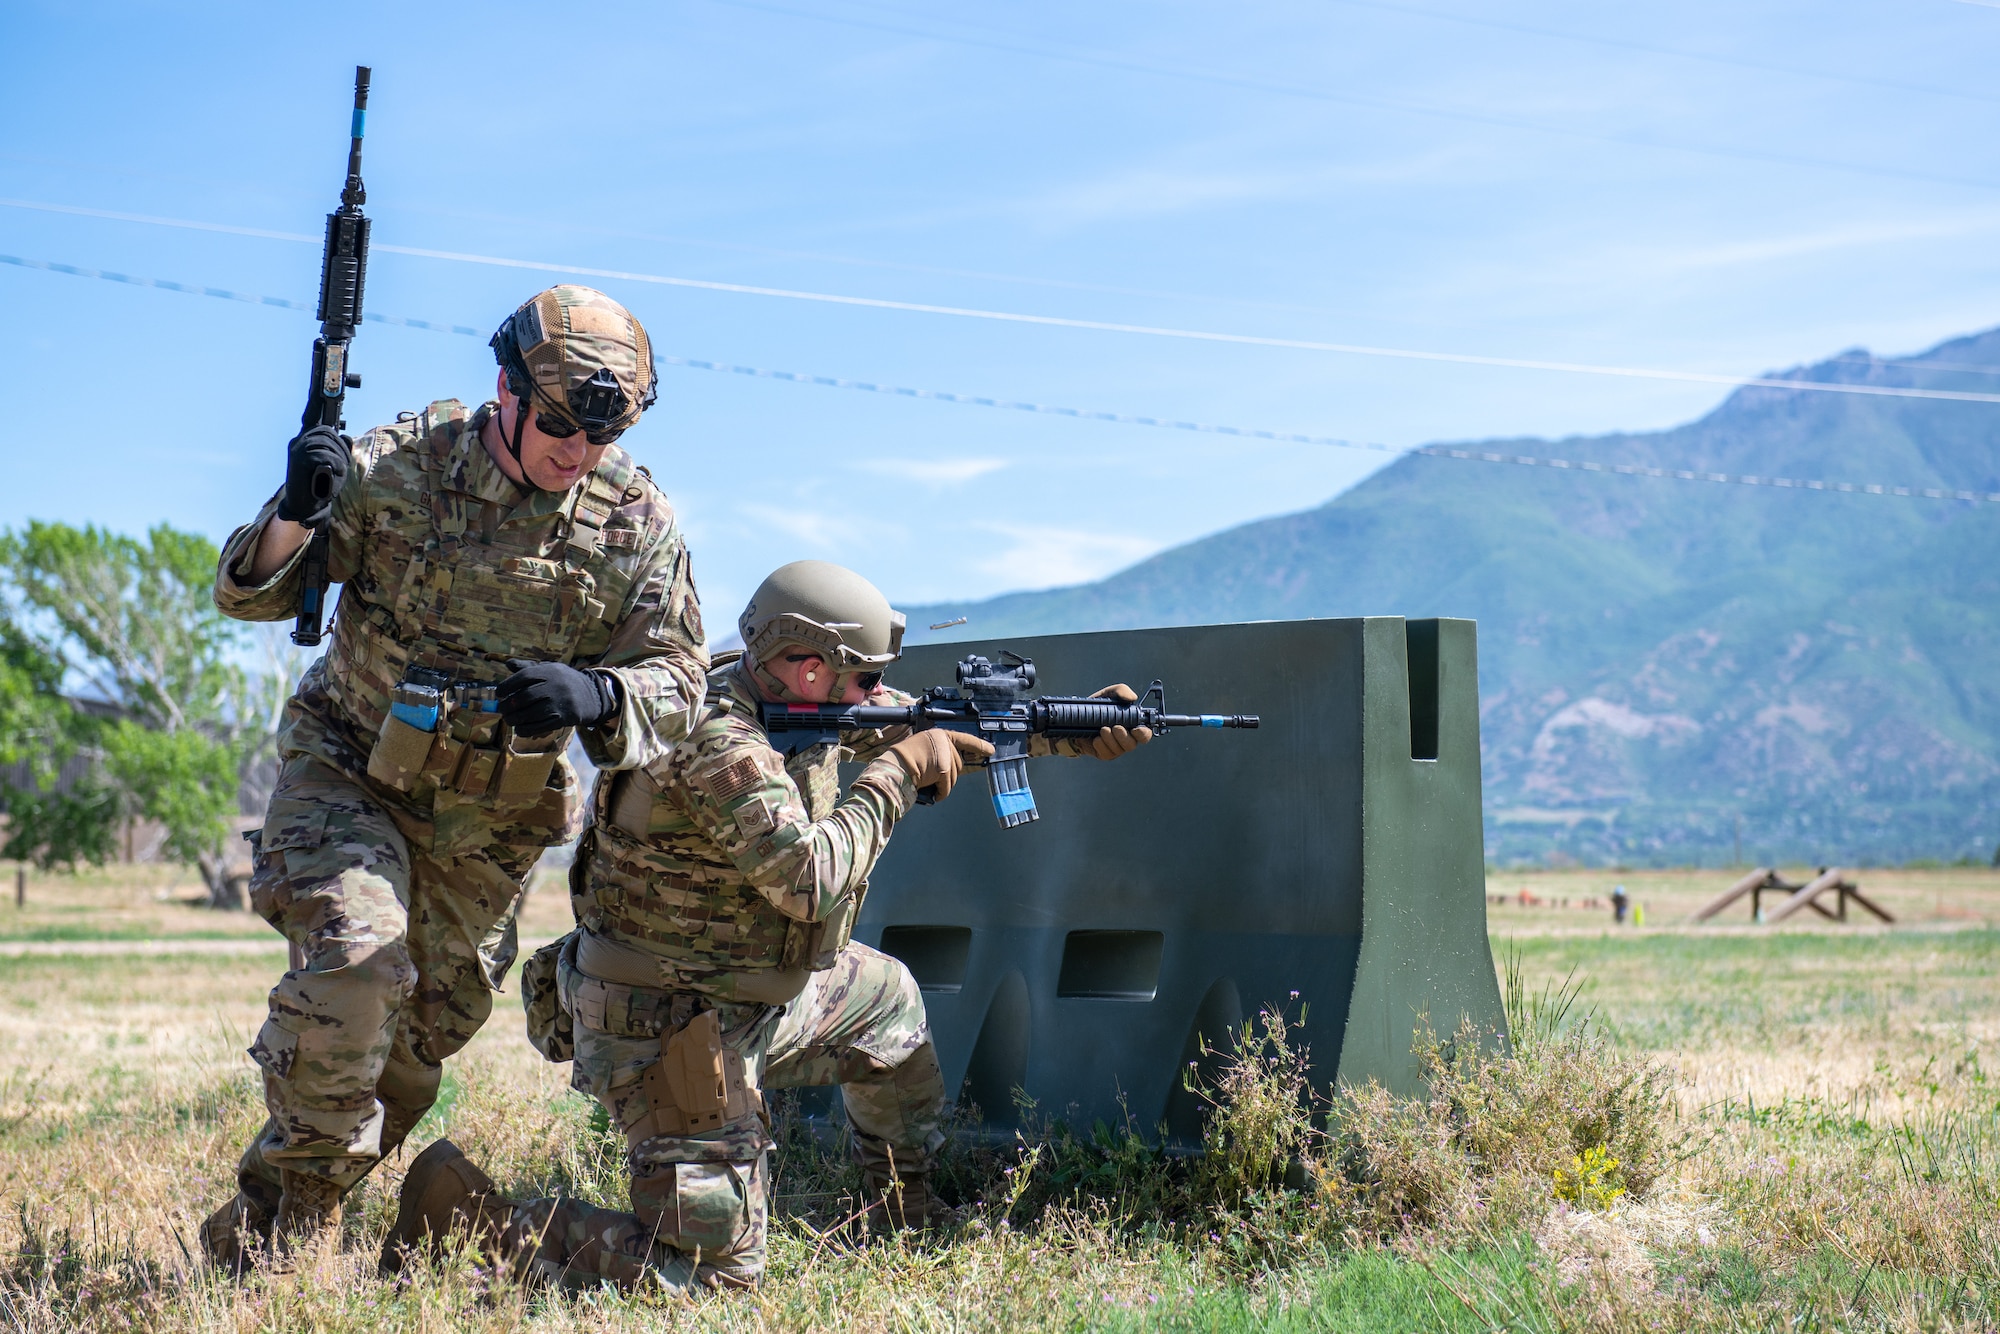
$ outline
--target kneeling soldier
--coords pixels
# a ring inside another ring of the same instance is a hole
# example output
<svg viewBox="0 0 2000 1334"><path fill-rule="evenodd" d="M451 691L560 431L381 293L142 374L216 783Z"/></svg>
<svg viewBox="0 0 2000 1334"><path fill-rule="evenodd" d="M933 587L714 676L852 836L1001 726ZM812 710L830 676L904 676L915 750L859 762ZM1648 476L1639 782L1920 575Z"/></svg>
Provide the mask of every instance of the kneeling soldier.
<svg viewBox="0 0 2000 1334"><path fill-rule="evenodd" d="M338 1223L341 1197L413 1128L438 1095L442 1066L481 1026L515 953L514 916L524 882L545 847L570 837L582 823L582 790L565 753L573 734L600 766L618 771L662 758L686 733L708 669L697 603L682 536L666 497L613 441L654 401L656 378L645 330L623 307L591 289L558 285L519 308L495 336L499 399L472 411L449 399L350 441L321 426L292 441L286 486L226 546L215 583L216 605L239 620L281 620L298 608L308 523L330 524L332 578L345 584L328 653L305 672L279 735L281 770L256 850L250 897L303 961L279 981L251 1053L260 1066L269 1119L238 1165L238 1193L202 1225L201 1242L216 1263L237 1270L276 1234L280 1253ZM331 498L315 495L317 471L333 474Z"/></svg>
<svg viewBox="0 0 2000 1334"><path fill-rule="evenodd" d="M551 1060L574 1058L573 1085L599 1099L630 1144L630 1213L568 1199L512 1203L447 1140L432 1146L413 1163L383 1266L398 1269L404 1250L453 1231L470 1232L524 1273L571 1284L748 1286L764 1270L771 1140L763 1089L838 1084L875 1222L923 1227L949 1213L929 1190L946 1094L918 988L902 962L848 939L874 864L923 787L948 794L968 759L992 754L986 741L940 729L853 734L846 751L867 765L842 797L837 772L844 748L824 743L785 759L761 727L760 703L910 704L912 698L881 685L882 669L899 657L904 619L866 579L839 567L809 560L782 567L763 582L739 621L745 652L710 672L707 703L689 736L664 760L602 779L570 882L579 929L536 955L523 973L531 1037ZM1113 758L1150 739L1147 729L1117 729L1036 751ZM1132 700L1119 685L1100 693Z"/></svg>

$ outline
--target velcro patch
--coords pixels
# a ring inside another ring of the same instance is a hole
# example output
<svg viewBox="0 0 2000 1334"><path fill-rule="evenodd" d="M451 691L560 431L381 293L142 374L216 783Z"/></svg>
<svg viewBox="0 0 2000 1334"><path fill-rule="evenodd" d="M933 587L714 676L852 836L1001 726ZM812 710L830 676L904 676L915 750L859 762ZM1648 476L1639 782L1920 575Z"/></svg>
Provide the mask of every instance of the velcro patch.
<svg viewBox="0 0 2000 1334"><path fill-rule="evenodd" d="M734 810L734 818L740 832L747 838L754 838L771 830L775 823L775 815L771 806L764 797L753 797Z"/></svg>
<svg viewBox="0 0 2000 1334"><path fill-rule="evenodd" d="M614 337L629 337L630 331L623 320L609 311L592 305L574 305L565 307L564 312L567 320L569 332L576 334L608 335Z"/></svg>
<svg viewBox="0 0 2000 1334"><path fill-rule="evenodd" d="M720 802L728 802L761 783L765 777L754 754L744 754L729 763L691 775L707 789L712 798Z"/></svg>

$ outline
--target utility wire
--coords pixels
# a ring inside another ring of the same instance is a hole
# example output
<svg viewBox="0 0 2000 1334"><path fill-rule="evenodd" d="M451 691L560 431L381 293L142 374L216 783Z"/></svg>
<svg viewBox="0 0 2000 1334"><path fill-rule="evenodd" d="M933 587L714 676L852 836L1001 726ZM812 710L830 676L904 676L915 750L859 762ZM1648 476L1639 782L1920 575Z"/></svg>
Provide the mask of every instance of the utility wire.
<svg viewBox="0 0 2000 1334"><path fill-rule="evenodd" d="M1157 64L1118 57L1083 54L1050 47L959 36L871 20L831 15L752 0L709 0L719 5L933 40L994 49L1011 53L1331 103L1514 129L1633 148L1664 150L1751 162L1768 163L1988 190L2000 189L2000 181L1742 147L1678 141L1650 135L1615 135L1425 103L1333 92L1318 88Z"/></svg>
<svg viewBox="0 0 2000 1334"><path fill-rule="evenodd" d="M377 200L372 207L377 221L390 214L498 223L516 227L554 228L583 235L862 268L1152 299L1238 306L1328 316L1340 312L1291 302L1129 286L898 261L883 258L642 231L598 225L575 218L527 217L481 209L448 208ZM83 160L0 152L0 160L63 168L67 170L242 190L256 188L265 200L323 202L323 194L291 191L282 195L239 181L134 168Z"/></svg>
<svg viewBox="0 0 2000 1334"><path fill-rule="evenodd" d="M656 362L683 368L892 396L1247 439L1331 447L1406 456L1421 456L1696 482L2000 504L2000 493L1732 474L1628 464L1612 464L1443 446L1399 447L1381 443L1060 406L740 365L655 353ZM0 254L0 264L298 311L314 311L314 305L294 299L252 295L231 290ZM368 312L365 321L482 338L486 331L470 326Z"/></svg>
<svg viewBox="0 0 2000 1334"><path fill-rule="evenodd" d="M1832 71L1805 68L1652 45L1631 40L1559 30L1377 0L1333 0L1342 5L1497 30L1551 38L1723 66L1909 92L1988 103L2000 103L1999 96Z"/></svg>
<svg viewBox="0 0 2000 1334"><path fill-rule="evenodd" d="M375 242L370 247L377 252L530 271L601 278L715 292L999 322L1216 343L1510 369L1520 369L1738 387L1759 387L1865 396L2000 404L2000 394L1708 373L1430 351L1113 322L825 293L467 253ZM0 199L2 206L320 245L320 236L20 200Z"/></svg>

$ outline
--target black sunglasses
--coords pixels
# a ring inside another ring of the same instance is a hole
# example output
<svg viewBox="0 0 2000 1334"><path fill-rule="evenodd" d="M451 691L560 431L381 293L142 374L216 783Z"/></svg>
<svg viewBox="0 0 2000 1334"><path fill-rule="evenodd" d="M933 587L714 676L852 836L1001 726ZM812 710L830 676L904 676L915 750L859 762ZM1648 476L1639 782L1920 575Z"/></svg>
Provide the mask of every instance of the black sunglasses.
<svg viewBox="0 0 2000 1334"><path fill-rule="evenodd" d="M547 412L536 412L535 425L542 434L557 439L566 439L572 436L581 428L566 419ZM591 445L604 445L614 442L623 432L587 433L586 438Z"/></svg>

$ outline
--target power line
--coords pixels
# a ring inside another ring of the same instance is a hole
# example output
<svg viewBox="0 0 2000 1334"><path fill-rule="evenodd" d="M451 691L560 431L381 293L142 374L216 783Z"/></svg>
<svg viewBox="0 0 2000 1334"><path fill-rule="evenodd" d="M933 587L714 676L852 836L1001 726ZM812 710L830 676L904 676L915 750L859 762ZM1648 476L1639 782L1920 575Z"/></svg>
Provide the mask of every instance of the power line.
<svg viewBox="0 0 2000 1334"><path fill-rule="evenodd" d="M1676 141L1653 136L1614 135L1426 103L1332 92L1317 88L1151 63L1125 58L1078 53L1051 47L958 36L913 27L797 9L756 0L710 0L719 5L927 39L993 49L1023 55L1325 102L1513 129L1634 148L1664 150L1743 161L1767 163L1989 190L2000 189L2000 182L1890 166L1858 163L1750 148Z"/></svg>
<svg viewBox="0 0 2000 1334"><path fill-rule="evenodd" d="M519 227L555 228L573 233L790 260L1122 296L1249 307L1325 316L1339 313L1326 308L1264 299L1140 287L891 260L875 257L643 231L598 225L570 217L551 218L381 200L372 205L377 221L390 214L502 223ZM242 181L127 167L113 164L0 151L0 162L13 161L111 175L238 189L253 189ZM265 199L322 202L322 194L291 191L281 195L261 189Z"/></svg>
<svg viewBox="0 0 2000 1334"><path fill-rule="evenodd" d="M1746 69L1988 103L2000 103L1998 96L1824 70L1819 70L1657 46L1629 40L1553 29L1376 0L1333 0L1346 6L1583 43L1730 67Z"/></svg>
<svg viewBox="0 0 2000 1334"><path fill-rule="evenodd" d="M1160 338L1441 363L1739 387L1756 387L1865 396L2000 404L2000 394L1735 375L1444 352L1145 325L807 291L397 245L377 241L371 246L377 252L530 271L610 279L707 291L1034 326L1117 333ZM320 245L320 236L28 201L0 199L2 206Z"/></svg>
<svg viewBox="0 0 2000 1334"><path fill-rule="evenodd" d="M1405 456L1421 456L1695 482L2000 504L2000 493L1732 474L1631 464L1609 464L1443 446L1399 447L1381 443L1104 411L894 385L661 354L656 354L656 362L682 368L891 396L1280 443L1304 444ZM293 299L252 295L214 287L156 279L0 254L0 264L241 302L309 312L315 307ZM486 332L471 326L369 312L366 321L482 338Z"/></svg>

